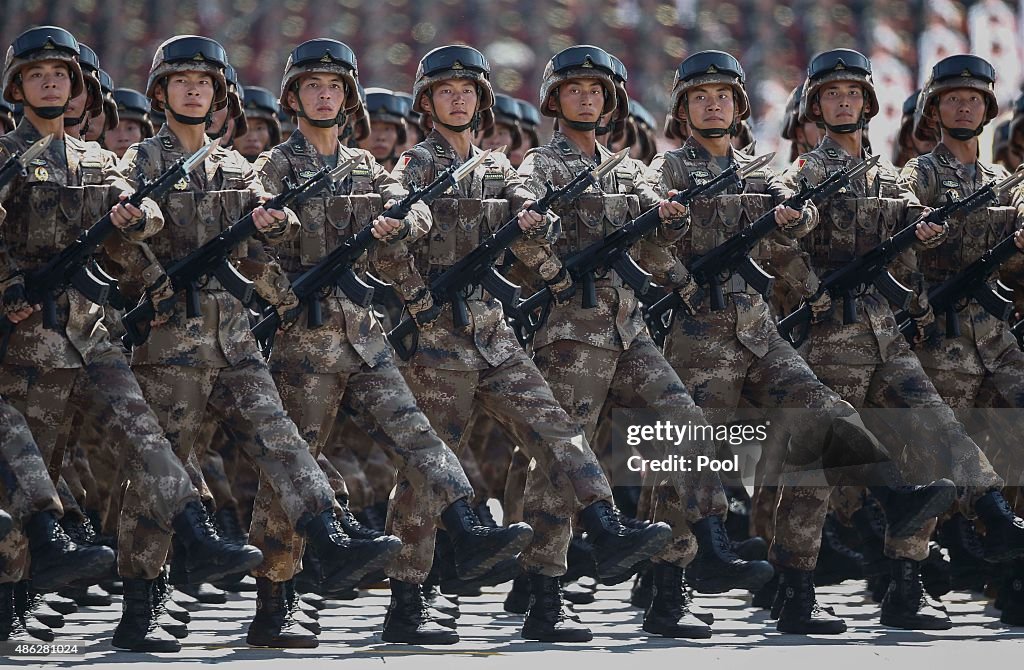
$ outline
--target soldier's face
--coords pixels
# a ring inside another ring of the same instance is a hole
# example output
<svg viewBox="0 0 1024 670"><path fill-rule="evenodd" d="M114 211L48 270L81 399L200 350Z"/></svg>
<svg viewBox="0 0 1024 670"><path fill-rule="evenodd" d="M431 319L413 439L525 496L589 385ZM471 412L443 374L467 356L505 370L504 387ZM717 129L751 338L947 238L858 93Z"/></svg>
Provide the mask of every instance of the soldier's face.
<svg viewBox="0 0 1024 670"><path fill-rule="evenodd" d="M397 127L393 123L379 122L372 122L369 136L358 143L360 147L371 152L375 159L379 161L383 160L390 156L395 147L398 137Z"/></svg>
<svg viewBox="0 0 1024 670"><path fill-rule="evenodd" d="M215 91L215 82L209 73L189 71L170 74L166 84L166 91L157 88L156 95L158 100L163 100L178 114L194 117L201 117L206 115L212 107Z"/></svg>
<svg viewBox="0 0 1024 670"><path fill-rule="evenodd" d="M796 128L797 139L802 142L809 149L816 147L821 141L823 137L822 130L813 122L803 122Z"/></svg>
<svg viewBox="0 0 1024 670"><path fill-rule="evenodd" d="M507 147L511 147L513 140L511 129L506 124L496 123L492 129L490 135L484 137L480 140L479 145L482 149L497 149L503 146Z"/></svg>
<svg viewBox="0 0 1024 670"><path fill-rule="evenodd" d="M248 119L248 129L245 135L240 137L234 142L234 146L243 156L250 157L258 156L259 154L267 149L270 141L270 129L267 121L260 119Z"/></svg>
<svg viewBox="0 0 1024 670"><path fill-rule="evenodd" d="M729 127L733 122L735 115L735 108L734 93L732 87L727 85L710 85L696 87L687 91L686 106L687 120L693 127L701 129L724 129Z"/></svg>
<svg viewBox="0 0 1024 670"><path fill-rule="evenodd" d="M477 85L472 80L464 79L443 80L431 86L432 96L424 98L421 104L422 108L429 113L433 111L434 115L444 123L457 126L469 123L476 112L479 103Z"/></svg>
<svg viewBox="0 0 1024 670"><path fill-rule="evenodd" d="M528 133L523 133L523 137L521 146L510 153L509 159L514 167L518 167L523 162L526 152L533 148L532 139Z"/></svg>
<svg viewBox="0 0 1024 670"><path fill-rule="evenodd" d="M69 117L76 118L83 115L90 97L87 92L83 92L69 101L65 115Z"/></svg>
<svg viewBox="0 0 1024 670"><path fill-rule="evenodd" d="M142 124L138 121L127 119L121 119L116 127L107 131L104 137L104 146L110 151L114 153L120 158L131 145L142 141L143 137L143 131Z"/></svg>
<svg viewBox="0 0 1024 670"><path fill-rule="evenodd" d="M97 114L91 114L89 128L85 138L88 141L98 141L99 137L103 134L106 124L106 115L104 111Z"/></svg>
<svg viewBox="0 0 1024 670"><path fill-rule="evenodd" d="M212 118L212 122L209 129L209 132L214 134L218 133L227 121L229 112L229 106L225 106L225 107L213 113Z"/></svg>
<svg viewBox="0 0 1024 670"><path fill-rule="evenodd" d="M312 73L302 77L299 82L298 91L298 97L307 116L315 120L327 120L335 118L344 107L346 97L344 80L336 75L324 73ZM290 92L289 97L294 99L295 93ZM297 108L293 100L292 105L293 109Z"/></svg>
<svg viewBox="0 0 1024 670"><path fill-rule="evenodd" d="M967 88L949 90L943 93L938 98L938 112L942 126L948 128L956 128L975 129L985 121L986 99L978 90Z"/></svg>
<svg viewBox="0 0 1024 670"><path fill-rule="evenodd" d="M561 109L561 113L567 120L587 123L597 122L603 110L606 91L600 80L587 78L570 79L559 85L556 99L551 100L551 104Z"/></svg>
<svg viewBox="0 0 1024 670"><path fill-rule="evenodd" d="M28 106L37 107L55 107L63 105L68 101L71 93L72 85L70 70L67 64L58 60L51 60L33 63L22 69L19 86L14 87L14 96L18 102L26 102Z"/></svg>
<svg viewBox="0 0 1024 670"><path fill-rule="evenodd" d="M818 100L814 105L827 125L840 125L856 123L864 109L865 101L862 87L859 83L851 82L835 82L824 85L819 93Z"/></svg>

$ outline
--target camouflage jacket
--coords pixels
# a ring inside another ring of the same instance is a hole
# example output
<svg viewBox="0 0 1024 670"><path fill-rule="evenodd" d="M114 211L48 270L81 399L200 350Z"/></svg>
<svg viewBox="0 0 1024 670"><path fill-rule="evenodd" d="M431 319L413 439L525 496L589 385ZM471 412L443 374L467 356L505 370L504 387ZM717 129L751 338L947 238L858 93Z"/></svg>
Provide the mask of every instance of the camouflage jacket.
<svg viewBox="0 0 1024 670"><path fill-rule="evenodd" d="M963 217L954 217L947 221L947 233L936 248L906 254L902 260L920 281L911 284L916 292L915 314L928 308L927 289L951 277L977 259L1020 226L1017 208L1009 205L1011 197L1008 193L999 206L983 208ZM962 338L935 337L917 349L924 366L933 369L957 370L963 373L979 375L998 366L999 358L1007 345L1014 344L1006 326L990 316L973 300L960 315ZM910 159L901 173L911 189L925 206L938 207L946 203L947 193L958 199L966 197L989 182L1005 178L1008 174L1002 166L977 162L973 178L944 144L939 143L931 153ZM1012 283L1019 278L1024 267L1024 254L1019 254L1001 267L1000 274ZM946 326L944 314L936 314L936 330L944 335Z"/></svg>
<svg viewBox="0 0 1024 670"><path fill-rule="evenodd" d="M491 154L471 175L459 183L450 194L431 203L432 227L427 235L415 229L405 240L409 252L406 262L400 263L393 257L384 262L379 257L372 260L383 279L394 282L404 300L408 300L432 277L451 266L475 248L486 235L495 231L521 209L524 202L535 198L504 154ZM521 348L504 319L500 302L478 290L466 300L472 326L465 332L455 330L450 307L446 308L432 328L419 333L417 350L410 362L422 366L454 370L478 370L499 365ZM393 176L407 187L427 185L442 171L462 161L442 135L435 130L426 139L401 155ZM555 276L559 266L551 266L553 255L543 233L548 229L544 226L535 234L520 236L509 248L529 268ZM473 156L482 151L474 146Z"/></svg>
<svg viewBox="0 0 1024 670"><path fill-rule="evenodd" d="M299 200L292 207L301 223L298 234L277 246L273 251L283 270L292 278L314 265L346 239L378 217L387 201L402 199L408 192L378 164L369 152L343 147L339 141L336 156L339 163L354 155L361 156L363 162L344 181L332 183L328 189ZM390 356L390 349L381 327L369 309L357 306L337 288L322 302L324 327L307 329L303 313L295 325L278 337L270 365L272 370L304 370L314 374L358 370L363 362L372 368L384 357ZM325 166L316 149L297 129L288 140L260 156L254 164L264 186L274 194L284 189L285 178L298 185ZM417 203L407 218L410 227L421 231L429 228L430 214L425 205ZM372 253L382 256L408 254L404 242L376 246ZM354 266L358 274L366 270L367 263L365 254Z"/></svg>
<svg viewBox="0 0 1024 670"><path fill-rule="evenodd" d="M7 213L0 227L0 280L17 273L33 270L60 252L117 203L119 194L133 190L119 170L112 154L73 137L65 136L63 140L53 140L45 153L28 166L26 177L16 177L0 192L0 202ZM104 308L90 302L75 289L70 288L57 299L58 331L43 328L41 313L35 313L17 326L11 337L4 362L13 365L71 368L81 367L98 344L108 337L102 323ZM26 149L41 136L28 120L24 120L15 130L0 139L0 163L14 152ZM128 236L140 238L163 226L162 214L154 202L145 200L142 207L145 217L142 229L111 235L111 244Z"/></svg>
<svg viewBox="0 0 1024 670"><path fill-rule="evenodd" d="M657 283L673 288L679 286L688 274L682 261L707 253L744 228L794 193L768 168L750 174L740 186L730 186L721 195L695 200L689 209L689 225L676 230L662 228L657 236L671 235L677 241L670 249L647 238L638 247L637 262L654 275ZM728 315L711 313L708 298L704 295L694 319L693 327L706 334L710 323L723 324L727 320L741 343L759 357L766 354L773 335L774 320L764 300L736 273L723 286L729 300ZM681 148L656 156L650 168L651 178L656 180L658 190L665 198L671 190L682 191L715 178L723 171L719 162L691 136ZM809 203L800 219L783 232L777 229L764 238L751 253L751 257L773 275L793 271L788 262L776 266L772 262L781 249L796 247L796 239L805 235L817 224L817 210ZM731 150L731 160L740 165L748 163L754 157L737 150ZM790 280L790 284L806 282L806 273ZM678 321L685 332L689 318ZM669 258L663 257L663 249L669 252ZM723 331L718 336L732 336Z"/></svg>
<svg viewBox="0 0 1024 670"><path fill-rule="evenodd" d="M917 219L922 212L922 206L894 166L883 159L845 191L834 196L820 207L818 226L801 240L812 270L820 277L871 250L892 234ZM858 298L858 321L848 325L842 324L842 304L837 304L829 321L812 328L807 356L810 363L841 363L872 364L886 360L907 344L897 330L891 306L872 288ZM801 156L783 176L783 181L793 189L804 178L813 186L819 184L832 174L867 157L853 158L827 136L814 150Z"/></svg>
<svg viewBox="0 0 1024 670"><path fill-rule="evenodd" d="M603 238L662 200L651 184L644 164L627 157L610 173L603 177L599 187L592 187L568 207L554 207L561 220L561 232L554 245L559 258L563 259ZM597 307L585 310L580 291L568 305L553 306L544 326L535 335L534 346L538 348L559 340L579 341L599 348L622 351L645 329L638 301L631 290L624 286L616 273L612 270L607 276L597 279ZM541 193L549 180L555 188L563 186L581 172L592 168L612 155L609 150L598 143L598 157L586 156L561 133L556 131L549 142L528 152L519 170L533 191ZM535 291L543 286L535 275L532 287Z"/></svg>
<svg viewBox="0 0 1024 670"><path fill-rule="evenodd" d="M218 147L188 178L180 181L158 202L167 222L161 229L152 231L146 240L157 261L164 267L185 256L247 214L269 195L248 162L235 151ZM200 291L201 317L187 318L184 297L179 295L168 323L153 329L147 342L132 351L132 365L181 365L199 367L228 367L250 358L262 357L250 332L247 310L214 279L210 277ZM154 179L172 162L188 154L165 124L155 136L129 148L122 158L122 170L133 183L141 178ZM249 258L263 258L263 243L282 241L297 231L298 223L294 213L287 211L288 217L279 228L256 236L235 250L230 261L237 264Z"/></svg>

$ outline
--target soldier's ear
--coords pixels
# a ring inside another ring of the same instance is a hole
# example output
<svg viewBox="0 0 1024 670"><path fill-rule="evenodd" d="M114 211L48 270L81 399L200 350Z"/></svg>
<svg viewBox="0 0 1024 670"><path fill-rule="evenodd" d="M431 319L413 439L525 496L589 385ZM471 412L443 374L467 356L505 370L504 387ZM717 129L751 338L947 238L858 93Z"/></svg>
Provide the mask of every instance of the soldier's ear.
<svg viewBox="0 0 1024 670"><path fill-rule="evenodd" d="M430 96L426 93L422 93L420 100L420 105L423 112L429 115L432 111L432 107L431 100Z"/></svg>
<svg viewBox="0 0 1024 670"><path fill-rule="evenodd" d="M298 109L298 100L297 95L294 90L290 89L286 93L286 100L288 104L291 109Z"/></svg>

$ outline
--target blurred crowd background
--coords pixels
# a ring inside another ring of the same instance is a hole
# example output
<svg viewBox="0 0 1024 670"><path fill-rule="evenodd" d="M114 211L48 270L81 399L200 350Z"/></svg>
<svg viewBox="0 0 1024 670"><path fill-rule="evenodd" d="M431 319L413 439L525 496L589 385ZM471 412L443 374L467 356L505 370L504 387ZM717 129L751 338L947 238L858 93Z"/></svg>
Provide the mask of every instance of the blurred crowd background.
<svg viewBox="0 0 1024 670"><path fill-rule="evenodd" d="M497 91L535 101L543 64L555 52L574 43L592 43L613 52L629 67L628 92L661 119L665 113L673 68L690 53L711 48L732 52L745 67L753 106L753 125L759 151L775 150L788 92L802 81L808 59L820 50L838 47L857 48L872 58L882 112L870 125L874 145L890 147L898 131L903 100L923 82L931 65L946 55L970 51L991 60L998 72L997 94L1005 111L1020 92L1024 0L412 0L0 0L0 34L6 46L22 29L51 22L65 27L100 54L101 66L113 76L116 85L142 89L154 49L164 38L184 32L211 36L223 44L244 85L260 85L277 91L288 50L306 39L327 36L347 42L358 55L361 84L409 91L418 59L433 46L462 41L481 49L491 61L493 82Z"/></svg>

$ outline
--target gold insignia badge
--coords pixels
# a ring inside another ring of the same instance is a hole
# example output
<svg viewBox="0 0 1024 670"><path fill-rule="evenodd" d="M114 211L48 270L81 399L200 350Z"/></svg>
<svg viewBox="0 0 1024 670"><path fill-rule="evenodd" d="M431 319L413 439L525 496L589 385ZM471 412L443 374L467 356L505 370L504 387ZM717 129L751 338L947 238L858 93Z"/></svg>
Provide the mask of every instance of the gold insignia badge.
<svg viewBox="0 0 1024 670"><path fill-rule="evenodd" d="M594 66L590 57L588 55L582 65L583 68L593 68Z"/></svg>
<svg viewBox="0 0 1024 670"><path fill-rule="evenodd" d="M712 65L710 65L706 72L709 74L713 74L718 72L718 70L716 66Z"/></svg>
<svg viewBox="0 0 1024 670"><path fill-rule="evenodd" d="M197 61L201 61L199 62L205 61L205 58L202 53L198 52L197 53L192 60Z"/></svg>
<svg viewBox="0 0 1024 670"><path fill-rule="evenodd" d="M37 166L34 171L34 176L37 181L47 181L49 178L49 174L47 169L43 166Z"/></svg>
<svg viewBox="0 0 1024 670"><path fill-rule="evenodd" d="M972 76L970 70L966 69L961 73L961 77L968 78Z"/></svg>
<svg viewBox="0 0 1024 670"><path fill-rule="evenodd" d="M460 62L456 60L452 65L452 69L456 70L460 70L464 69L464 66Z"/></svg>
<svg viewBox="0 0 1024 670"><path fill-rule="evenodd" d="M325 51L325 53L320 60L320 62L325 63L330 63L332 60L329 53Z"/></svg>
<svg viewBox="0 0 1024 670"><path fill-rule="evenodd" d="M174 184L174 189L180 191L185 191L188 187L188 179L182 178Z"/></svg>
<svg viewBox="0 0 1024 670"><path fill-rule="evenodd" d="M833 68L837 71L846 69L845 64L841 61Z"/></svg>

